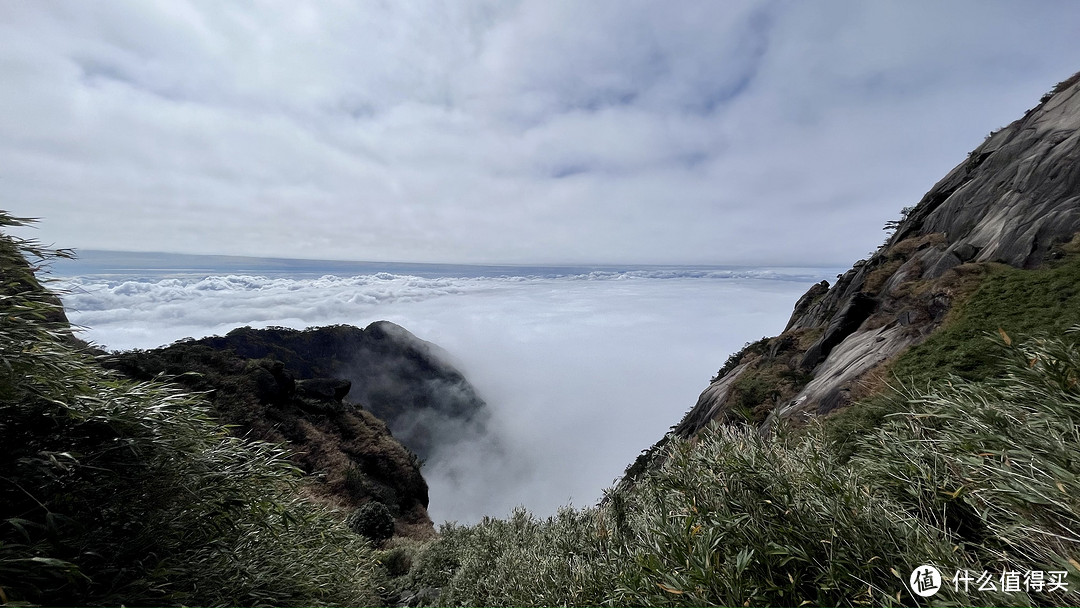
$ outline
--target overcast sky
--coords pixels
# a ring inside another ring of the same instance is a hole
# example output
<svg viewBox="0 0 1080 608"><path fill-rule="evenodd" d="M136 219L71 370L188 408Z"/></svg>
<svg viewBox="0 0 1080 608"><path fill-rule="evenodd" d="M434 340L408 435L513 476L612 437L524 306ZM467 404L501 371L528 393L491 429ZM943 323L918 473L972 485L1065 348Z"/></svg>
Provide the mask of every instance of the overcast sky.
<svg viewBox="0 0 1080 608"><path fill-rule="evenodd" d="M77 248L391 261L545 263L849 264L881 243L883 223L917 200L989 132L1017 118L1045 92L1080 68L1080 6L1074 2L903 2L571 1L205 1L58 2L5 0L0 5L0 208L43 219L34 236L54 245Z"/></svg>

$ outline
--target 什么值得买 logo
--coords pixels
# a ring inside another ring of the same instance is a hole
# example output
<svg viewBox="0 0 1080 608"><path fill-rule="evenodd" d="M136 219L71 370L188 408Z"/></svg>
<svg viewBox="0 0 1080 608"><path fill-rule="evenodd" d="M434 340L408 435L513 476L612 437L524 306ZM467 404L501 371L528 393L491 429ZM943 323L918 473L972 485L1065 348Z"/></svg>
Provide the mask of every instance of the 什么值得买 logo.
<svg viewBox="0 0 1080 608"><path fill-rule="evenodd" d="M931 565L923 565L914 569L909 579L909 586L914 593L922 597L929 597L937 593L941 586L942 578L939 570L935 567Z"/></svg>
<svg viewBox="0 0 1080 608"><path fill-rule="evenodd" d="M1013 593L1026 592L1048 593L1057 591L1068 592L1067 571L1061 570L1044 571L1040 570L1017 571L1013 570L1004 571L998 577L985 570L980 573L967 570L958 570L951 579L953 591L968 592L972 591ZM933 565L925 564L915 568L909 578L909 586L912 592L921 597L931 597L942 589L943 579L939 570Z"/></svg>

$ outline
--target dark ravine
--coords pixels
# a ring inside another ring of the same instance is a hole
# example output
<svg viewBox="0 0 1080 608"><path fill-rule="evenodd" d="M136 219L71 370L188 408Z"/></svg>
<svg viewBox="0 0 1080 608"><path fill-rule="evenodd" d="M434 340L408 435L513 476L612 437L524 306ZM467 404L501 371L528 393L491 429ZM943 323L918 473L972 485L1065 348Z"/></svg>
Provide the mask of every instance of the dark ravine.
<svg viewBox="0 0 1080 608"><path fill-rule="evenodd" d="M693 437L711 422L747 421L767 428L780 419L802 421L846 407L874 390L873 376L887 371L889 363L914 345L920 344L941 327L958 296L969 290L987 265L1001 264L1032 270L1063 255L1063 248L1080 230L1080 73L1060 83L1022 118L993 133L929 191L895 227L895 233L868 259L859 261L830 287L826 281L813 286L798 300L783 334L756 342L732 357L672 432L679 437ZM630 478L648 466L662 440L627 470Z"/></svg>

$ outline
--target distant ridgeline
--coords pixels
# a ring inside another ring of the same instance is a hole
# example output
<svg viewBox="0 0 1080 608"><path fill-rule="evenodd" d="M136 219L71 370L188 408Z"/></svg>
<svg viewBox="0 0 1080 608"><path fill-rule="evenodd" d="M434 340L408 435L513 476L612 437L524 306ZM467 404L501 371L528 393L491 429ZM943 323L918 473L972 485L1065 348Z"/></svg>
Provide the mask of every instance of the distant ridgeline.
<svg viewBox="0 0 1080 608"><path fill-rule="evenodd" d="M987 377L995 372L986 333L1025 337L1040 332L1059 333L1080 320L1080 76L1076 75L1062 82L1022 118L994 132L899 219L885 227L893 233L877 251L840 276L831 287L826 281L812 287L798 302L783 334L753 342L730 358L673 431L676 436L690 439L712 422L745 422L769 428L782 418L799 423L825 415L838 440L875 426L886 412L877 397L897 383L920 384L952 373L973 381ZM647 468L657 452L654 445L628 469L630 479Z"/></svg>

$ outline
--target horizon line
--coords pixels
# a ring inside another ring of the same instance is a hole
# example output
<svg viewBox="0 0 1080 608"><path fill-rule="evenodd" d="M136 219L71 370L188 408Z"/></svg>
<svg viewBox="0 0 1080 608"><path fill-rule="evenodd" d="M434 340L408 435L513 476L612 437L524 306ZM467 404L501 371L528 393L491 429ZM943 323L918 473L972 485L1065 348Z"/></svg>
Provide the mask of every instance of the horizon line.
<svg viewBox="0 0 1080 608"><path fill-rule="evenodd" d="M339 265L357 264L370 265L431 266L458 266L512 268L549 267L583 268L631 267L636 268L659 267L751 268L811 268L830 269L850 266L853 262L841 263L812 263L771 262L741 263L696 262L640 262L626 261L618 262L576 261L491 262L477 261L466 262L460 261L442 262L420 261L336 259L205 253L186 253L162 251L139 251L87 248L71 250L75 253L74 259L59 259L54 262L61 266L75 265L84 260L81 254L102 254L119 257L136 258L162 257L231 260L236 261L286 263L294 262Z"/></svg>

